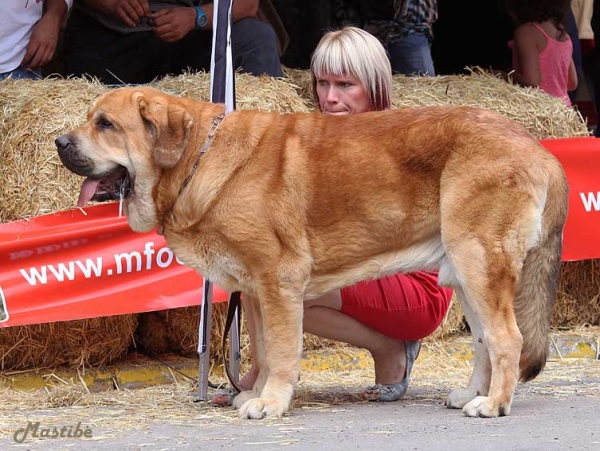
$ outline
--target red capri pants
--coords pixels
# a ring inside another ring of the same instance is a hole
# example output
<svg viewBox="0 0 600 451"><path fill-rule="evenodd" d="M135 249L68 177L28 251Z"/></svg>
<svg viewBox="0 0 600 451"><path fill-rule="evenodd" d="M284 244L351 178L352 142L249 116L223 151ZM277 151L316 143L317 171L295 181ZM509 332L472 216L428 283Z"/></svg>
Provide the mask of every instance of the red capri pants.
<svg viewBox="0 0 600 451"><path fill-rule="evenodd" d="M341 311L367 326L387 336L400 340L416 340L421 339L433 333L443 320L450 305L452 294L452 289L438 286L437 281L437 273L427 272L414 272L407 274L398 274L375 280L366 281L341 289L342 305Z"/></svg>

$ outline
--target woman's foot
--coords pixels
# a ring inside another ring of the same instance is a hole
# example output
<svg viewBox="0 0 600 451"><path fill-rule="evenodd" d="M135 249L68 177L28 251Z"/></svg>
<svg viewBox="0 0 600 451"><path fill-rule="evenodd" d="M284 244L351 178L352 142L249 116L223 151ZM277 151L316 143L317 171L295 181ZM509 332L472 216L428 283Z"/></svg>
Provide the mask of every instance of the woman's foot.
<svg viewBox="0 0 600 451"><path fill-rule="evenodd" d="M211 400L211 404L214 406L223 407L231 406L234 398L238 393L236 389L232 387L225 387L223 388L217 389ZM258 370L253 365L250 370L237 384L241 390L251 390L258 376Z"/></svg>
<svg viewBox="0 0 600 451"><path fill-rule="evenodd" d="M379 401L386 402L395 401L404 397L408 387L411 372L414 362L419 354L421 345L419 341L399 342L403 344L404 352L400 351L400 362L398 362L398 353L394 357L396 360L395 364L389 361L389 354L382 359L383 356L374 356L376 373L376 382L387 382L391 376L394 380L399 380L397 374L401 374L405 375L400 382L380 383L366 388L361 395L362 398L369 401ZM400 373L398 369L403 367L404 371ZM401 361L405 359L405 364Z"/></svg>
<svg viewBox="0 0 600 451"><path fill-rule="evenodd" d="M239 393L232 387L225 387L223 388L217 389L215 393L211 399L211 404L216 407L223 407L232 406L233 398Z"/></svg>
<svg viewBox="0 0 600 451"><path fill-rule="evenodd" d="M396 401L404 396L408 388L408 384L404 384L403 381L396 384L378 384L368 387L360 394L361 398L367 401L387 402Z"/></svg>

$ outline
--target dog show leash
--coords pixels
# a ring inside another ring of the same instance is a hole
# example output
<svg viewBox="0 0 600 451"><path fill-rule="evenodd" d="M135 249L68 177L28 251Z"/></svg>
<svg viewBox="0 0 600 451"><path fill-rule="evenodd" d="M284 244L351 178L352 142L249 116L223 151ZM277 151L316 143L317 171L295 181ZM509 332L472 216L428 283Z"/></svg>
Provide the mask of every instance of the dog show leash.
<svg viewBox="0 0 600 451"><path fill-rule="evenodd" d="M241 319L241 292L232 292L229 300L227 316L222 338L222 352L225 370L228 379L232 387L239 393L242 391L235 380L231 372L229 363L226 357L227 353L225 351L227 338L234 319L236 311L240 312L239 318Z"/></svg>

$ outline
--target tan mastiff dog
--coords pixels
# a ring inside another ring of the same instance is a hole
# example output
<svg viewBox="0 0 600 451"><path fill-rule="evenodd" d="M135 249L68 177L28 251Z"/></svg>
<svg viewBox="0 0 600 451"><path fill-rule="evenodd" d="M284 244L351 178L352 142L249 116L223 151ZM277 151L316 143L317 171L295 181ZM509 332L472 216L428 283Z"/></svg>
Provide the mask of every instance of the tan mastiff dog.
<svg viewBox="0 0 600 451"><path fill-rule="evenodd" d="M549 324L561 259L562 235L568 207L568 187L561 164L520 125L491 112L469 107L421 107L336 117L319 113L285 114L247 110L235 111L221 118L225 106L175 97L147 87L113 89L94 102L83 125L55 140L62 161L71 171L86 177L79 203L106 198L125 188L124 209L132 229L142 233L157 228L179 259L226 290L243 292L245 307L252 309L257 319L259 377L252 390L242 392L233 402L242 418L280 417L288 410L299 375L302 341L303 300L364 280L398 272L439 269L439 282L455 289L471 328L476 352L474 371L467 388L451 391L446 403L470 416L493 417L509 414L516 380L529 381L543 370L547 357Z"/></svg>

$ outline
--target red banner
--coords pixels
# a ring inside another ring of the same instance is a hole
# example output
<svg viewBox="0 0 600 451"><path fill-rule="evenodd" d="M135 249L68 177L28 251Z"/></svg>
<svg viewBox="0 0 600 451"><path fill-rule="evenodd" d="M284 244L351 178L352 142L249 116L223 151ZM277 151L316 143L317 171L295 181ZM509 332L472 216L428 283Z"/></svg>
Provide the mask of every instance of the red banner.
<svg viewBox="0 0 600 451"><path fill-rule="evenodd" d="M154 233L140 234L132 232L125 218L118 218L118 203L111 203L80 209L76 209L0 225L0 302L0 326L12 326L152 311L201 304L203 278L198 273L180 264L161 236ZM229 294L215 286L213 298L215 302L226 301Z"/></svg>
<svg viewBox="0 0 600 451"><path fill-rule="evenodd" d="M159 310L200 304L203 279L196 272L180 264L161 236L154 233L140 234L132 232L125 218L118 218L118 203L111 203L82 209L76 209L0 225L0 327L79 319ZM563 261L600 258L600 159L600 140L593 138L543 140L542 144L557 156L565 168L570 187L570 208L564 236ZM214 302L227 301L227 293L215 286Z"/></svg>
<svg viewBox="0 0 600 451"><path fill-rule="evenodd" d="M600 194L600 139L592 137L570 138L541 140L541 144L554 154L562 164L566 174L570 189L569 200L569 212L563 238L563 261L570 261L600 258Z"/></svg>

